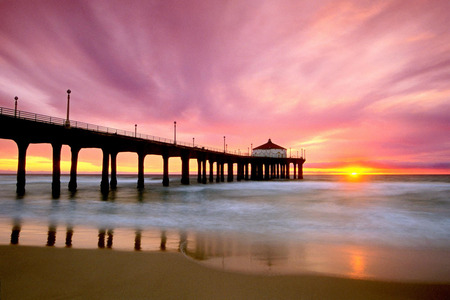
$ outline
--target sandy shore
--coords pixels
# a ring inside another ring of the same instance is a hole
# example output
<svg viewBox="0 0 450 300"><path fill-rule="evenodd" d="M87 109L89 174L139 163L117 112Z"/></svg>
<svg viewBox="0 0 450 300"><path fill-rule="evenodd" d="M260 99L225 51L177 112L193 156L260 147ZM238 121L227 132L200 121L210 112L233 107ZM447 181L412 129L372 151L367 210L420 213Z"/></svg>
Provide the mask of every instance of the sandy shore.
<svg viewBox="0 0 450 300"><path fill-rule="evenodd" d="M450 284L394 283L349 279L310 275L288 276L268 276L233 273L208 268L187 259L180 253L146 252L125 252L110 250L91 250L43 247L9 246L0 246L0 265L1 299L137 299L450 299Z"/></svg>

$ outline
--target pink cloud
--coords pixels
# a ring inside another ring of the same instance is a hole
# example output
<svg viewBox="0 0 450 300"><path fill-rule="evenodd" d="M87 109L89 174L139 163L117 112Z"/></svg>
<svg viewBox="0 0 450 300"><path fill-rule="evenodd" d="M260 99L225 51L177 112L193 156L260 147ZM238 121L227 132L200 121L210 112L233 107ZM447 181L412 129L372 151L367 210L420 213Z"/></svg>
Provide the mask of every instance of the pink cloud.
<svg viewBox="0 0 450 300"><path fill-rule="evenodd" d="M450 144L442 142L448 132L450 121L446 112L449 108L450 40L448 13L450 5L449 1L323 1L140 1L4 1L0 5L0 106L12 107L14 96L19 95L20 109L63 117L65 113L66 88L72 90L71 116L81 121L128 129L138 124L143 133L171 138L173 120L178 121L180 138L190 141L193 136L204 145L221 147L223 134L229 137L229 148L242 149L265 142L269 137L286 147L302 147L302 143L312 146L310 159L317 163L363 157L372 162L381 153L385 161L403 161L407 164L425 159L424 164L437 165L443 157L450 154Z"/></svg>

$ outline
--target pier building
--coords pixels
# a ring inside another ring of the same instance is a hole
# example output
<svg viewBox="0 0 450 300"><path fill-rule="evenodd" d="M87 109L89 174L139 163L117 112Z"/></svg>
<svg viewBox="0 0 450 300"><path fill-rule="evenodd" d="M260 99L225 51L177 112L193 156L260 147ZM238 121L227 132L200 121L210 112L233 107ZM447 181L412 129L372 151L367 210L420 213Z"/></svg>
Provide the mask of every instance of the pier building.
<svg viewBox="0 0 450 300"><path fill-rule="evenodd" d="M259 157L263 157L282 158L286 158L287 156L287 149L275 144L269 138L268 142L253 149L252 152L252 156Z"/></svg>

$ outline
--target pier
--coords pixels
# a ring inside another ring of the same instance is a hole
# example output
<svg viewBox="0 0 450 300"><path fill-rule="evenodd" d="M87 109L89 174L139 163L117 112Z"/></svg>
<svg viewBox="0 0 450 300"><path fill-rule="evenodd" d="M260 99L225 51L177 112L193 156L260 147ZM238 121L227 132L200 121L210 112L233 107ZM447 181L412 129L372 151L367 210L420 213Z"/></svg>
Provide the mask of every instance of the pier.
<svg viewBox="0 0 450 300"><path fill-rule="evenodd" d="M70 180L67 188L74 193L77 188L77 172L78 154L82 148L99 148L103 152L100 188L102 193L107 193L117 187L117 154L121 152L135 152L138 157L137 189L144 189L144 160L147 155L161 155L163 162L163 177L162 184L169 187L169 158L178 156L181 160L181 184L190 185L189 170L189 161L193 159L197 160L198 170L197 183L225 182L225 168L227 168L226 182L232 182L235 178L235 172L237 181L248 180L292 179L303 179L303 169L304 157L259 157L231 152L179 142L173 140L126 131L75 121L7 108L0 107L0 138L14 140L18 146L17 195L24 195L26 180L26 156L28 146L33 143L50 143L53 149L52 192L53 198L59 198L61 186L60 180L61 172L60 166L62 145L68 145L71 150L71 159ZM295 171L290 175L291 165ZM207 163L209 163L209 174L207 174ZM237 169L234 171L235 164Z"/></svg>

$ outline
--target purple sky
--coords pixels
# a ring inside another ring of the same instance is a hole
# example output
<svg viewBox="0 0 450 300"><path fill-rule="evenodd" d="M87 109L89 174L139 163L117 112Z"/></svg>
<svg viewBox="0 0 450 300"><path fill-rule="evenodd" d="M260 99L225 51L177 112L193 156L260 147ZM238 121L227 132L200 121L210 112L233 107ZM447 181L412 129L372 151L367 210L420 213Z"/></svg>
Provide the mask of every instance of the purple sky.
<svg viewBox="0 0 450 300"><path fill-rule="evenodd" d="M382 170L403 170L450 173L450 1L278 1L15 1L2 0L0 4L0 106L13 108L15 95L19 96L19 109L64 118L66 109L66 89L71 88L71 119L133 131L136 122L140 133L173 138L173 121L177 121L177 138L189 142L195 137L196 143L221 149L225 134L229 149L247 151L251 143L255 146L265 143L268 138L294 152L306 147L308 160L304 168L338 169L356 165ZM17 154L3 151L0 158L13 157Z"/></svg>

